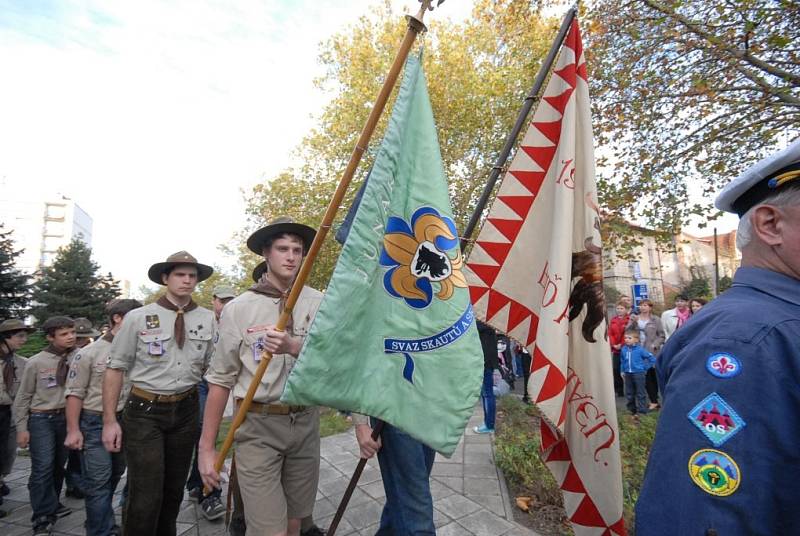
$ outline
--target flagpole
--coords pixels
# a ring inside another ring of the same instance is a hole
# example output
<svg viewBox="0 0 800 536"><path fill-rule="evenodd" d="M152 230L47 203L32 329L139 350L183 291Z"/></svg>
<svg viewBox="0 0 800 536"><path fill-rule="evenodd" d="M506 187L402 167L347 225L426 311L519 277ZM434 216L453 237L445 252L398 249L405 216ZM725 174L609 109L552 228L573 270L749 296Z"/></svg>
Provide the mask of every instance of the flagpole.
<svg viewBox="0 0 800 536"><path fill-rule="evenodd" d="M321 224L287 298L284 309L279 318L275 330L283 331L313 266L314 262L331 227L336 214L363 154L366 150L373 133L417 35L426 30L423 20L425 10L432 9L430 0L421 0L421 6L419 11L415 16L407 15L408 27L396 56L354 149L337 188L329 203ZM235 432L245 419L256 391L272 358L272 354L264 350L259 366L255 371L247 392L240 404L215 462L215 471L220 472L223 466L225 458L233 443Z"/></svg>
<svg viewBox="0 0 800 536"><path fill-rule="evenodd" d="M577 4L566 13L558 33L535 79L532 87L525 99L514 126L507 138L503 149L499 155L473 213L463 233L461 244L462 253L465 250L487 204L490 196L520 133L526 122L527 117L536 100L556 58L558 52L577 13Z"/></svg>

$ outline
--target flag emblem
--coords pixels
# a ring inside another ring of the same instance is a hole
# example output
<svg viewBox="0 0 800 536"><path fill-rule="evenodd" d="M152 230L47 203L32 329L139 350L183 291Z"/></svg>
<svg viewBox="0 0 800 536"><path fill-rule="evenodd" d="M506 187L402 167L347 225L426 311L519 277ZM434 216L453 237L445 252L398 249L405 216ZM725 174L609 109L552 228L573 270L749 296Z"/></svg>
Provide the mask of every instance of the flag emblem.
<svg viewBox="0 0 800 536"><path fill-rule="evenodd" d="M434 284L438 284L437 299L447 300L453 296L455 287L467 288L467 284L462 272L463 260L459 246L455 224L451 218L441 215L435 208L426 206L418 209L414 212L409 222L394 216L388 218L380 261L380 265L391 268L384 275L384 288L393 297L403 299L408 306L417 309L426 308L432 301L434 293ZM450 257L450 250L455 250L454 257Z"/></svg>

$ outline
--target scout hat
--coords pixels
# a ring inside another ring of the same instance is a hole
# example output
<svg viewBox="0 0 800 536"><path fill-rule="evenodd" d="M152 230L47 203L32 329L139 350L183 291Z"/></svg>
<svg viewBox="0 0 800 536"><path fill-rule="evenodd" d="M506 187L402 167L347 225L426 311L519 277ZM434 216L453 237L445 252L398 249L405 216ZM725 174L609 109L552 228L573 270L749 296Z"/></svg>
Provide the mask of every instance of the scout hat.
<svg viewBox="0 0 800 536"><path fill-rule="evenodd" d="M771 194L776 193L790 185L800 188L800 137L781 151L763 159L748 169L724 188L716 199L715 206L721 210L736 213L741 217L751 208L760 203Z"/></svg>
<svg viewBox="0 0 800 536"><path fill-rule="evenodd" d="M9 319L0 323L0 333L6 332L19 331L24 330L30 332L35 331L35 328L25 325L23 321L16 319Z"/></svg>
<svg viewBox="0 0 800 536"><path fill-rule="evenodd" d="M263 255L263 247L267 240L273 236L288 233L297 235L302 238L304 245L304 253L308 251L316 234L316 230L304 224L295 223L291 217L282 216L275 219L266 226L259 229L249 236L247 243L247 247L253 252L260 256Z"/></svg>
<svg viewBox="0 0 800 536"><path fill-rule="evenodd" d="M207 265L198 263L195 257L185 251L180 251L169 256L166 261L153 264L148 271L148 276L150 280L160 285L164 284L161 279L161 275L178 265L190 265L195 266L197 270L198 282L201 282L211 276L213 272L213 268Z"/></svg>
<svg viewBox="0 0 800 536"><path fill-rule="evenodd" d="M232 298L236 298L236 293L231 287L227 286L218 286L213 289L212 293L212 297L215 297L221 299Z"/></svg>
<svg viewBox="0 0 800 536"><path fill-rule="evenodd" d="M267 270L267 265L265 261L260 262L254 269L252 273L252 277L254 282L258 283L263 275Z"/></svg>
<svg viewBox="0 0 800 536"><path fill-rule="evenodd" d="M82 317L74 319L75 327L75 333L76 337L94 338L100 336L101 334L99 331L95 330L90 320L86 318Z"/></svg>

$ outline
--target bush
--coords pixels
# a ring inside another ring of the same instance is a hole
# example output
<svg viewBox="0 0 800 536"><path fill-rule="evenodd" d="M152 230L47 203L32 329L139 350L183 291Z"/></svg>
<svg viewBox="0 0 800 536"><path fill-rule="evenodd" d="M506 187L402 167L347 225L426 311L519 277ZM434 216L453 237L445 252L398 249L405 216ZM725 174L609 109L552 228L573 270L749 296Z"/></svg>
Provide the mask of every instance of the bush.
<svg viewBox="0 0 800 536"><path fill-rule="evenodd" d="M17 351L17 354L24 357L30 357L42 351L48 344L45 334L39 331L37 331L30 334L25 345Z"/></svg>

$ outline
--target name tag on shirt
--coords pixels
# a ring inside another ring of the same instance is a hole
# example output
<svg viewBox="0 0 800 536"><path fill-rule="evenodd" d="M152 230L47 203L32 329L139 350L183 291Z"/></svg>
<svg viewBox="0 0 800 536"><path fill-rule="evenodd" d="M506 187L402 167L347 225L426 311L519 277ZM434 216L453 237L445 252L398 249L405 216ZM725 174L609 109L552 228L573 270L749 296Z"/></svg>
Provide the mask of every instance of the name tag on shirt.
<svg viewBox="0 0 800 536"><path fill-rule="evenodd" d="M251 345L253 354L253 359L255 363L259 363L261 360L261 356L263 351L265 347L263 338L259 338L258 340Z"/></svg>
<svg viewBox="0 0 800 536"><path fill-rule="evenodd" d="M156 341L148 343L148 354L152 356L162 356L164 352L163 343L162 341Z"/></svg>

